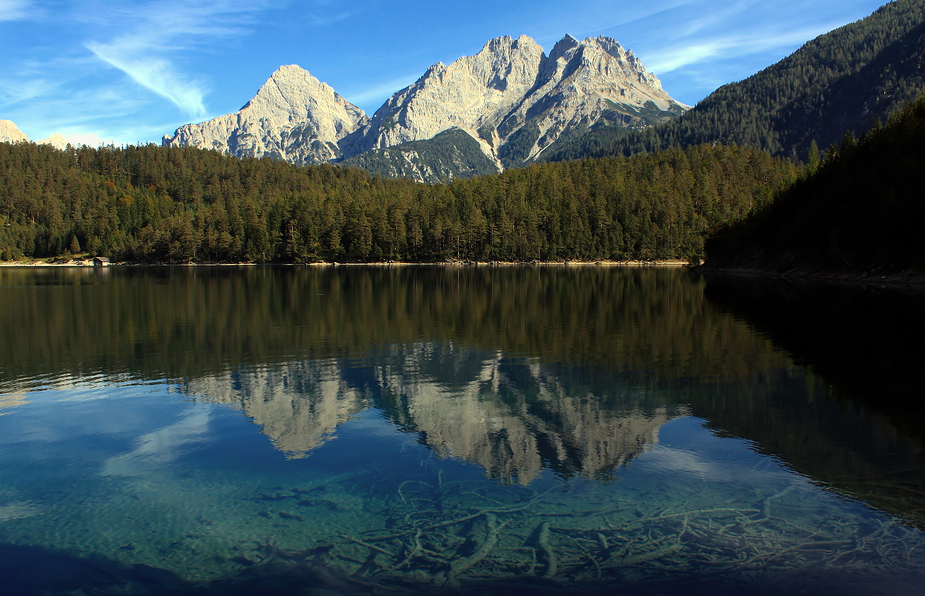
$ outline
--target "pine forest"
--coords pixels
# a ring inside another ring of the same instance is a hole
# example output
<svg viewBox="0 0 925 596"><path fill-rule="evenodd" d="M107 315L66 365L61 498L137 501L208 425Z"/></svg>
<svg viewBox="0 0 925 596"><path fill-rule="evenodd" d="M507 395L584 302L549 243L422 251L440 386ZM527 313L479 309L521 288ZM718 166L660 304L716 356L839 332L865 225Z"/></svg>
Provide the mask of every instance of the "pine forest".
<svg viewBox="0 0 925 596"><path fill-rule="evenodd" d="M746 148L700 146L645 155L535 165L498 174L433 185L376 177L361 170L328 165L299 167L273 160L239 159L210 151L187 148L138 147L58 150L35 144L0 144L0 256L5 259L36 258L88 253L122 261L158 263L215 262L530 261L669 259L699 259L705 236L770 201L776 192L798 178L796 164Z"/></svg>

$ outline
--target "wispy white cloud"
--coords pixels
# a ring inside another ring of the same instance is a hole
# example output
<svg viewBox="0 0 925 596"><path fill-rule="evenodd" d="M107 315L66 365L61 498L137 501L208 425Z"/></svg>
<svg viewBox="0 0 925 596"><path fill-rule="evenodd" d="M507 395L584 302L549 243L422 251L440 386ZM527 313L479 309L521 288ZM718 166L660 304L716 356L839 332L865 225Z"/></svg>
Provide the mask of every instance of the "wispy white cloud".
<svg viewBox="0 0 925 596"><path fill-rule="evenodd" d="M715 8L704 12L696 18L682 25L683 29L682 35L687 36L694 35L713 26L726 24L728 25L734 17L746 12L750 8L757 3L756 0L738 0L740 1L728 4L719 9Z"/></svg>
<svg viewBox="0 0 925 596"><path fill-rule="evenodd" d="M0 0L0 22L5 21L12 21L23 20L31 17L34 7L31 0Z"/></svg>
<svg viewBox="0 0 925 596"><path fill-rule="evenodd" d="M172 63L166 59L146 56L143 51L126 51L127 48L133 45L133 40L124 41L119 40L110 44L100 44L88 43L87 48L103 61L124 72L136 82L163 97L168 99L189 115L195 117L203 117L206 112L204 101L205 90L202 85L178 72Z"/></svg>
<svg viewBox="0 0 925 596"><path fill-rule="evenodd" d="M731 59L765 52L780 48L790 48L798 46L831 29L833 27L820 26L809 29L793 30L774 35L735 35L701 38L664 47L660 51L647 53L644 59L649 70L657 74L668 73L716 58Z"/></svg>
<svg viewBox="0 0 925 596"><path fill-rule="evenodd" d="M213 38L244 34L248 27L256 22L256 14L272 7L271 0L204 0L197 2L187 2L180 0L158 0L154 1L130 3L114 7L107 5L105 10L82 11L74 15L74 19L97 29L123 32L128 29L134 37L146 38L149 45L157 49L178 49L207 44Z"/></svg>
<svg viewBox="0 0 925 596"><path fill-rule="evenodd" d="M217 0L202 2L167 0L118 9L84 17L87 21L95 21L101 26L129 32L120 34L110 41L87 41L84 46L109 65L122 71L137 83L170 101L190 116L201 117L206 114L204 98L208 90L205 84L195 76L185 73L175 60L187 50L213 44L225 38L246 34L248 25L252 24L256 12L267 9L268 2L232 0Z"/></svg>
<svg viewBox="0 0 925 596"><path fill-rule="evenodd" d="M627 30L648 19L671 13L697 4L703 0L666 0L658 3L648 2L638 2L622 6L616 11L612 0L598 0L598 1L584 5L581 10L573 11L569 15L556 14L554 19L550 20L546 26L547 31L538 35L536 39L542 43L553 43L562 37L565 32L564 27L571 33L579 37L593 36L599 34L614 34L614 30Z"/></svg>
<svg viewBox="0 0 925 596"><path fill-rule="evenodd" d="M7 107L26 101L30 101L42 96L50 95L59 86L50 81L42 79L36 79L8 78L4 77L0 79L0 106Z"/></svg>
<svg viewBox="0 0 925 596"><path fill-rule="evenodd" d="M28 79L0 77L0 110L5 118L13 120L21 130L34 139L44 138L58 132L71 142L90 145L133 143L159 137L170 126L176 126L175 122L136 117L141 113L154 114L158 100L147 94L139 93L135 85L83 85L68 78L56 65L55 73L60 75L53 84L47 79ZM100 142L93 141L93 137L99 138Z"/></svg>

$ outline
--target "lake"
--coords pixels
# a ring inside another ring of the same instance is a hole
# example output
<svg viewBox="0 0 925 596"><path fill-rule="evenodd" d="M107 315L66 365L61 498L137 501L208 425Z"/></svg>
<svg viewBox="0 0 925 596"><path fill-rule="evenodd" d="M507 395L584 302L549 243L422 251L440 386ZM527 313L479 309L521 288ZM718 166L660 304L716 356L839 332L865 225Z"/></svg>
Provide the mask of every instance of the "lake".
<svg viewBox="0 0 925 596"><path fill-rule="evenodd" d="M700 277L681 269L584 266L340 267L0 268L0 573L4 594L287 594L476 593L789 594L794 593L921 594L925 585L925 371L925 294L915 290Z"/></svg>

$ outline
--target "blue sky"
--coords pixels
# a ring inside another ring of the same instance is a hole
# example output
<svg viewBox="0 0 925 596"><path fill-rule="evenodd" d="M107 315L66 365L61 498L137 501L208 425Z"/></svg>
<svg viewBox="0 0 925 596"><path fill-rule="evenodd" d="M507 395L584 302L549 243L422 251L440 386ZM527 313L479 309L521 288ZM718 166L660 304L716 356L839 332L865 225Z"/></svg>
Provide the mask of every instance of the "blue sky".
<svg viewBox="0 0 925 596"><path fill-rule="evenodd" d="M249 100L280 64L299 64L371 115L391 94L415 81L430 65L477 53L491 37L529 35L548 51L567 33L577 38L600 35L611 37L633 52L660 78L666 91L676 99L692 106L720 85L742 79L778 61L814 37L869 15L887 0L659 0L470 0L466 1L298 0L0 0L0 119L11 120L34 141L58 132L74 142L155 143L179 126L236 111Z"/></svg>

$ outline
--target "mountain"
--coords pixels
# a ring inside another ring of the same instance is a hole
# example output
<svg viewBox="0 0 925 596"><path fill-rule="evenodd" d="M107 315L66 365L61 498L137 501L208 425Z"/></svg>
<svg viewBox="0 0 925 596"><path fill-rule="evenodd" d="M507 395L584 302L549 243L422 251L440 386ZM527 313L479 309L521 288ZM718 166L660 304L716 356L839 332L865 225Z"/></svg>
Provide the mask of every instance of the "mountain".
<svg viewBox="0 0 925 596"><path fill-rule="evenodd" d="M506 36L489 41L477 55L462 57L449 65L437 63L412 85L397 92L369 118L298 66L281 67L242 110L204 123L187 125L164 139L164 145L213 148L241 157L274 157L299 164L344 160L387 176L406 175L429 181L490 172L529 163L563 137L605 123L637 129L669 120L688 109L664 92L658 79L647 71L638 58L611 39L601 36L580 41L566 35L547 57L540 45L525 35L516 40Z"/></svg>
<svg viewBox="0 0 925 596"><path fill-rule="evenodd" d="M302 165L323 163L343 157L339 145L344 138L366 123L368 119L363 111L340 96L329 86L296 65L285 65L276 70L253 98L237 112L219 117L199 124L188 124L163 138L163 146L191 146L214 149L240 157L271 157Z"/></svg>
<svg viewBox="0 0 925 596"><path fill-rule="evenodd" d="M20 131L16 125L12 121L6 120L0 120L0 142L16 143L19 142L29 142L29 137Z"/></svg>
<svg viewBox="0 0 925 596"><path fill-rule="evenodd" d="M547 152L543 158L553 161L576 158L658 151L669 147L718 142L748 146L790 158L805 159L814 141L822 148L841 141L847 130L860 137L875 121L885 121L890 114L916 98L925 85L925 0L897 0L887 4L868 17L816 38L785 59L742 81L721 87L680 118L652 129L628 132L621 128L604 126L588 132Z"/></svg>
<svg viewBox="0 0 925 596"><path fill-rule="evenodd" d="M69 144L66 138L59 134L56 133L48 138L38 141L37 144L44 144L49 145L55 148L55 149L62 150L66 149Z"/></svg>
<svg viewBox="0 0 925 596"><path fill-rule="evenodd" d="M516 166L533 159L563 135L579 127L589 127L603 121L630 127L641 127L668 120L686 109L663 91L657 78L647 72L639 60L615 41L605 37L589 38L581 42L568 35L558 42L549 56L528 36L515 40L505 37L490 40L477 55L460 58L448 66L436 63L414 84L396 93L375 113L359 144L359 151L390 147L411 141L426 140L452 127L462 130L479 141L485 153L494 158L504 167Z"/></svg>

